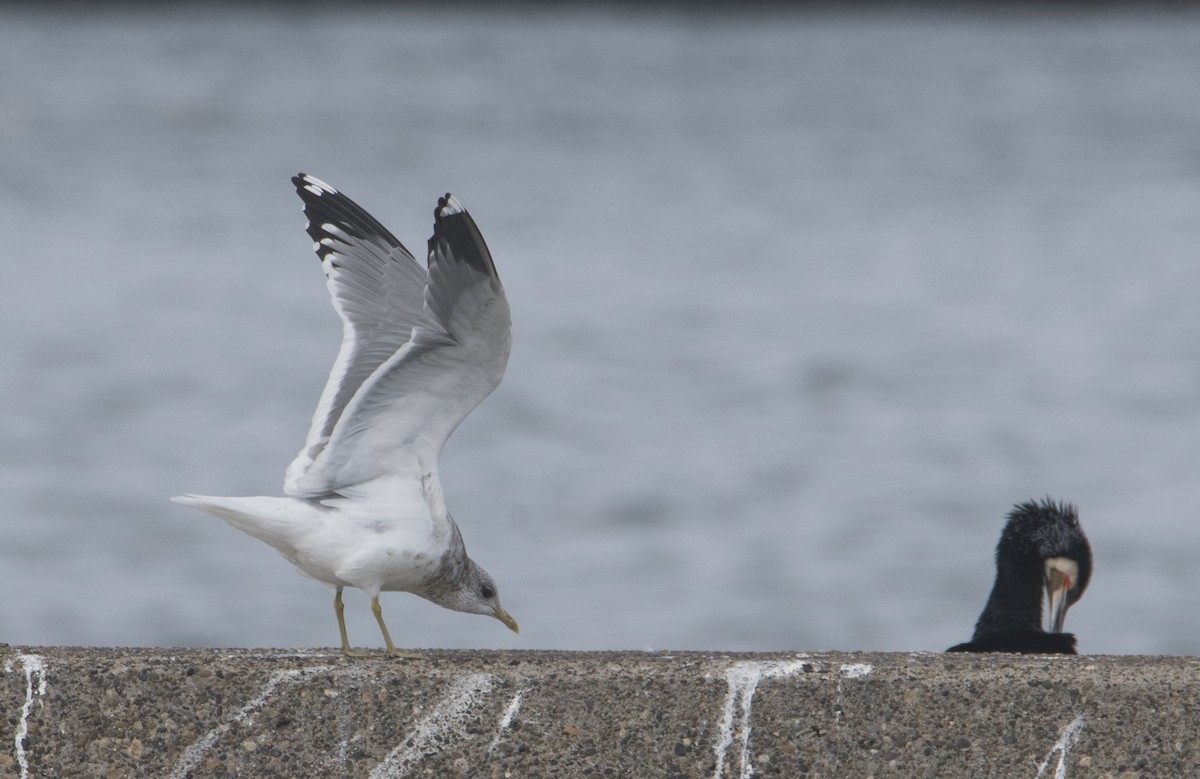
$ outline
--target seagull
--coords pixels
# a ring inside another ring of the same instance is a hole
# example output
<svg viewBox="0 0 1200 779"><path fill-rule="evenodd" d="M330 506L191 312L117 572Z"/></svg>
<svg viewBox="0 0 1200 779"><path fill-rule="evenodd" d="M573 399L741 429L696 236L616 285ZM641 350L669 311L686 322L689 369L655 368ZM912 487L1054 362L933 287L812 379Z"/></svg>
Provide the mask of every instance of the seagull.
<svg viewBox="0 0 1200 779"><path fill-rule="evenodd" d="M448 193L437 202L426 270L386 228L348 197L311 175L293 177L335 308L343 321L343 341L314 415L304 448L285 470L284 497L222 497L186 495L171 499L215 516L271 546L306 575L336 588L334 603L343 655L365 656L350 647L344 619L343 588L354 587L367 592L389 656L400 657L383 618L379 600L381 591L407 591L448 609L494 617L516 633L519 624L502 608L495 580L467 554L462 536L445 503L437 465L445 442L462 421L501 382L511 349L511 311L489 251L476 224L457 199Z"/></svg>
<svg viewBox="0 0 1200 779"><path fill-rule="evenodd" d="M1010 513L996 550L996 579L971 641L951 647L948 652L1001 652L1035 654L1076 654L1074 635L1062 632L1067 610L1079 600L1089 583L1091 572L1091 551L1074 506L1045 498L1041 502L1029 501L1016 505ZM1041 628L1043 592L1048 596L1050 612L1049 632Z"/></svg>

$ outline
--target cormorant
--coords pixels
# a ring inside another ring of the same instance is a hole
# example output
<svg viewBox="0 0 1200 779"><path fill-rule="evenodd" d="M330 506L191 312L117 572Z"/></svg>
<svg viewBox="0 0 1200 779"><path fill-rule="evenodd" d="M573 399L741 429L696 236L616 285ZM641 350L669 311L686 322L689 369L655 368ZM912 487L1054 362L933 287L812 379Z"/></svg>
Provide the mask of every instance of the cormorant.
<svg viewBox="0 0 1200 779"><path fill-rule="evenodd" d="M1079 599L1089 583L1091 572L1090 546L1080 524L1076 508L1069 503L1055 502L1048 497L1039 502L1029 501L1016 505L1010 513L996 550L996 579L971 641L951 647L948 652L1002 652L1036 654L1076 654L1074 634L1062 632L1066 611ZM1049 632L1041 628L1043 589L1049 599L1050 609Z"/></svg>

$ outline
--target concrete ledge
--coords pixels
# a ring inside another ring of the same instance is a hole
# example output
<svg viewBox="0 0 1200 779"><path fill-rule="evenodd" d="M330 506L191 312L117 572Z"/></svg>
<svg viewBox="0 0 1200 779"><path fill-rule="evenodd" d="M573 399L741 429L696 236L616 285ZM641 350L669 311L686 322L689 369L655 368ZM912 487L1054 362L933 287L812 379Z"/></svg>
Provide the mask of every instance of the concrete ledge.
<svg viewBox="0 0 1200 779"><path fill-rule="evenodd" d="M12 648L0 655L0 776L321 777L674 777L733 779L752 776L1051 777L1200 776L1200 659L1174 657L1040 657L919 654L822 654L601 653L430 651L420 661L348 660L331 651Z"/></svg>

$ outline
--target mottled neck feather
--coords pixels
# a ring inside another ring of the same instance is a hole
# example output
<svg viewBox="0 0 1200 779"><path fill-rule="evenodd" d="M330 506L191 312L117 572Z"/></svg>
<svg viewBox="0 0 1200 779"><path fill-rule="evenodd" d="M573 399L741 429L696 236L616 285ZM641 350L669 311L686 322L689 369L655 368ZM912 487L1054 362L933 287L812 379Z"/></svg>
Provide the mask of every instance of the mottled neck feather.
<svg viewBox="0 0 1200 779"><path fill-rule="evenodd" d="M455 523L451 520L452 535L449 548L443 555L438 564L436 573L425 581L418 595L444 607L453 608L454 594L460 591L468 579L471 562L467 554L461 534Z"/></svg>

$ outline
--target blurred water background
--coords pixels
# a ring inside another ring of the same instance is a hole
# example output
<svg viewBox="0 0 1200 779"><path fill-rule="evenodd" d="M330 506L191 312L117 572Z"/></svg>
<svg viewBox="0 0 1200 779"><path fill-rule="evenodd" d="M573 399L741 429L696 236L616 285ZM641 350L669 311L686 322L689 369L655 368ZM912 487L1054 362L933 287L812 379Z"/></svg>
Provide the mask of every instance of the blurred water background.
<svg viewBox="0 0 1200 779"><path fill-rule="evenodd" d="M269 548L210 517L166 502L174 493L280 494L284 468L300 447L341 336L289 177L309 171L354 197L421 255L437 195L452 190L471 210L491 246L514 309L514 350L504 384L460 427L442 459L446 495L474 557L493 573L522 634L397 593L382 600L397 643L408 646L785 650L939 650L968 637L993 580L992 548L1013 502L1049 495L1077 502L1096 557L1092 587L1067 619L1085 653L1196 653L1200 644L1200 29L1200 11L1122 9L756 9L590 7L122 6L109 9L0 6L0 231L5 243L0 333L0 641L23 644L331 646L337 639L330 589L300 576ZM352 641L381 644L364 595L347 598Z"/></svg>

